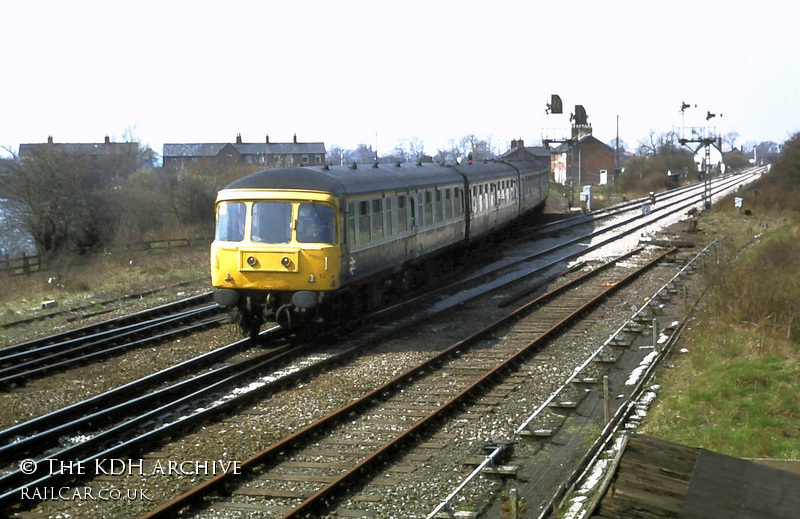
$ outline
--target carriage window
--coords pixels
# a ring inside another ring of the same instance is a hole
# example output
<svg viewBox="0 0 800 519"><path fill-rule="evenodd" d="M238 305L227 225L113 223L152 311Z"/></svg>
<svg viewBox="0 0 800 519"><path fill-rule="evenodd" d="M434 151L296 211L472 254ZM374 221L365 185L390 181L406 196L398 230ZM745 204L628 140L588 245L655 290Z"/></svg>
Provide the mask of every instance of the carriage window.
<svg viewBox="0 0 800 519"><path fill-rule="evenodd" d="M376 199L372 201L372 216L373 232L372 237L375 239L383 238L384 234L383 219L383 199Z"/></svg>
<svg viewBox="0 0 800 519"><path fill-rule="evenodd" d="M385 234L388 236L393 233L392 226L392 198L385 198L386 221Z"/></svg>
<svg viewBox="0 0 800 519"><path fill-rule="evenodd" d="M299 243L335 243L335 215L332 207L324 204L316 203L304 203L299 205L298 211L297 230L296 238Z"/></svg>
<svg viewBox="0 0 800 519"><path fill-rule="evenodd" d="M347 222L348 242L351 246L356 244L356 220L355 207L353 203L348 203L347 210Z"/></svg>
<svg viewBox="0 0 800 519"><path fill-rule="evenodd" d="M444 200L445 208L445 219L451 219L453 216L452 204L451 193L451 189L447 188L445 191L445 202Z"/></svg>
<svg viewBox="0 0 800 519"><path fill-rule="evenodd" d="M477 210L477 192L476 187L473 186L472 190L471 203L471 212L476 214Z"/></svg>
<svg viewBox="0 0 800 519"><path fill-rule="evenodd" d="M291 230L292 204L285 202L257 202L253 204L252 213L251 239L253 242L266 243L288 243L291 239Z"/></svg>
<svg viewBox="0 0 800 519"><path fill-rule="evenodd" d="M439 222L443 221L443 209L442 194L441 190L437 189L435 191L435 207L436 221Z"/></svg>
<svg viewBox="0 0 800 519"><path fill-rule="evenodd" d="M459 217L462 213L463 196L461 196L461 189L457 187L454 191L454 213L456 217Z"/></svg>
<svg viewBox="0 0 800 519"><path fill-rule="evenodd" d="M359 208L358 225L359 237L358 242L363 244L371 240L370 213L369 201L359 202Z"/></svg>
<svg viewBox="0 0 800 519"><path fill-rule="evenodd" d="M244 234L246 215L246 205L241 202L224 202L219 204L217 214L217 222L215 239L219 241L241 242L244 238Z"/></svg>
<svg viewBox="0 0 800 519"><path fill-rule="evenodd" d="M408 230L406 200L406 196L398 196L397 201L397 228L398 232L404 232Z"/></svg>
<svg viewBox="0 0 800 519"><path fill-rule="evenodd" d="M432 196L430 190L425 192L424 217L424 222L425 226L432 225L433 221L433 207Z"/></svg>

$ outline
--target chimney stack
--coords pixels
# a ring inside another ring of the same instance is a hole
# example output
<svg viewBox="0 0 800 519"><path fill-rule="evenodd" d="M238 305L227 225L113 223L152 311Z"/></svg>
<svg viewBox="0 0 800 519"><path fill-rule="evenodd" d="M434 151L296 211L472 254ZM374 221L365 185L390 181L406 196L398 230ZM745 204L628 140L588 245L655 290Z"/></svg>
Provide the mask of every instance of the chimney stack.
<svg viewBox="0 0 800 519"><path fill-rule="evenodd" d="M269 136L267 133L266 138L266 143L269 143L270 141Z"/></svg>
<svg viewBox="0 0 800 519"><path fill-rule="evenodd" d="M296 145L297 141L297 137L296 132L294 135L293 141Z"/></svg>
<svg viewBox="0 0 800 519"><path fill-rule="evenodd" d="M53 136L51 135L49 135L47 139L47 143L49 144L53 144Z"/></svg>
<svg viewBox="0 0 800 519"><path fill-rule="evenodd" d="M107 135L106 134L104 141L105 144L110 144L110 137Z"/></svg>
<svg viewBox="0 0 800 519"><path fill-rule="evenodd" d="M242 138L240 133L237 133L236 140L236 144L242 144Z"/></svg>

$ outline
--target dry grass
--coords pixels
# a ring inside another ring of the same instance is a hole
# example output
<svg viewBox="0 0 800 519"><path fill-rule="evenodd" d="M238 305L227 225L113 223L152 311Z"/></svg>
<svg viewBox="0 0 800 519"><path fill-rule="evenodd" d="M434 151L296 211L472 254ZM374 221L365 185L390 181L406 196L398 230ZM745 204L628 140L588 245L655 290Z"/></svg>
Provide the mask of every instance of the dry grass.
<svg viewBox="0 0 800 519"><path fill-rule="evenodd" d="M60 306L69 308L90 301L138 293L183 282L207 279L209 275L208 250L204 247L200 249L177 249L167 252L121 251L102 255L64 256L51 260L48 269L28 275L0 275L5 290L0 291L0 321L11 321L28 315L39 308L42 301L56 299Z"/></svg>
<svg viewBox="0 0 800 519"><path fill-rule="evenodd" d="M662 370L660 376L664 387L659 403L648 419L645 432L678 442L740 457L799 458L800 452L796 439L800 433L800 402L796 396L800 376L800 225L779 217L759 220L762 236L742 254L738 254L740 244L752 241L754 229L748 225L753 220L732 211L727 213L717 213L705 224L734 234L727 250L723 250L720 264L705 271L704 275L712 290L698 324L682 340L681 347L689 349L688 355L677 357L674 370ZM727 257L734 260L730 266L726 264Z"/></svg>

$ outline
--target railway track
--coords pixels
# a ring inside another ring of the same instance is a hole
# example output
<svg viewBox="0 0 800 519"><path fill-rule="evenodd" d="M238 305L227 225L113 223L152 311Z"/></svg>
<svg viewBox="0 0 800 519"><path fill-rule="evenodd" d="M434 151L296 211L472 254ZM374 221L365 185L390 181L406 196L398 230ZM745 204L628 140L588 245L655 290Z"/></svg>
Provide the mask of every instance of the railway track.
<svg viewBox="0 0 800 519"><path fill-rule="evenodd" d="M124 449L119 449L112 452L106 451L102 453L99 454L103 455L127 455L126 452L130 452L135 453L139 448L134 447L130 446L127 446L127 451ZM553 265L564 261L564 257L561 258L553 261L549 264L548 263L548 268L552 268ZM678 206L678 208L673 211L678 211L682 210L685 206ZM172 433L168 433L164 436L167 436L176 434L180 434L182 433L173 432ZM519 283L519 279L513 279L510 283ZM215 415L215 412L210 411L206 414L212 415ZM65 481L70 479L71 478L65 477L68 475L64 475L64 479ZM8 498L11 500L9 501L7 502L13 502L13 496L12 496ZM146 437L148 433L145 433L145 440L141 440L143 441L147 441ZM634 230L630 230L627 232L635 232L635 228ZM481 297L480 293L474 297ZM410 304L412 307L414 304L412 301ZM377 328L381 328L381 325L378 325ZM734 182L738 182L740 180L734 180ZM452 291L456 289L451 287ZM359 348L354 348L355 351ZM217 414L221 411L217 411L216 414ZM308 376L310 375L301 375L303 376ZM152 440L151 438L151 441L158 441L156 440ZM529 262L531 258L528 258ZM312 368L315 369L320 369L318 368ZM529 272L530 274L530 268L529 270L528 268ZM459 303L454 303L457 304L461 304ZM638 228L640 227L635 227ZM548 251L551 252L553 251ZM488 287L487 290L489 289ZM286 383L288 382L283 382Z"/></svg>
<svg viewBox="0 0 800 519"><path fill-rule="evenodd" d="M162 292L164 287L101 301L94 301L87 304L56 310L49 310L38 315L12 321L0 322L0 329L10 329L34 322L49 320L54 318L68 316L65 321L70 322L79 321L96 317L112 312L120 308L125 302L136 299L141 299ZM185 301L197 298L211 301L213 294L208 293L189 298L162 306L168 306L173 304L182 305ZM169 287L171 289L180 288L193 283L186 282ZM96 326L103 327L103 322L98 325L90 325L84 328L92 329ZM132 316L125 316L120 318L123 322ZM115 318L104 322L108 323L117 321ZM143 311L146 313L155 310L155 308Z"/></svg>
<svg viewBox="0 0 800 519"><path fill-rule="evenodd" d="M52 336L19 344L0 350L0 388L8 389L26 384L35 379L58 370L62 370L81 365L170 338L202 329L221 323L226 318L215 303L209 303L210 296L203 295L162 306L143 312Z"/></svg>
<svg viewBox="0 0 800 519"><path fill-rule="evenodd" d="M209 492L223 491L235 497L221 498L222 504L214 504L198 517L213 516L223 509L263 511L266 517L321 517L336 499L340 498L361 482L361 478L403 455L408 445L423 442L432 428L456 414L468 400L478 399L494 386L504 383L505 372L513 369L528 355L541 348L609 296L655 265L672 251L667 251L627 275L621 275L618 269L612 269L617 260L589 272L523 305L487 326L452 344L420 365L410 369L364 396L242 462L240 475L229 472L211 479L205 484L148 514L146 518L172 517L198 503L203 504Z"/></svg>

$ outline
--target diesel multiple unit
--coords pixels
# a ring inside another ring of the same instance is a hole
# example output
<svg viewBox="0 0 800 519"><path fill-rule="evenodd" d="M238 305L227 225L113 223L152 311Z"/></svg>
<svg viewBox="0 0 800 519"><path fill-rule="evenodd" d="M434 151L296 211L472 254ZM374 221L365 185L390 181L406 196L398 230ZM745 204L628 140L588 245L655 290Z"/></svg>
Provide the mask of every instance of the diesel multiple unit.
<svg viewBox="0 0 800 519"><path fill-rule="evenodd" d="M219 192L216 203L216 235L211 247L211 273L216 302L231 310L231 319L245 335L256 336L262 324L272 320L288 326L303 318L318 317L326 312L361 311L377 306L385 292L407 286L411 277L433 258L446 251L485 237L540 206L548 195L548 172L532 162L479 162L449 166L438 164L408 164L361 166L333 166L267 169L235 181Z"/></svg>

